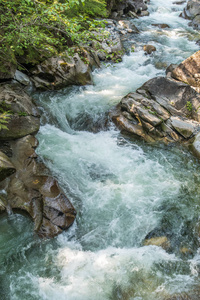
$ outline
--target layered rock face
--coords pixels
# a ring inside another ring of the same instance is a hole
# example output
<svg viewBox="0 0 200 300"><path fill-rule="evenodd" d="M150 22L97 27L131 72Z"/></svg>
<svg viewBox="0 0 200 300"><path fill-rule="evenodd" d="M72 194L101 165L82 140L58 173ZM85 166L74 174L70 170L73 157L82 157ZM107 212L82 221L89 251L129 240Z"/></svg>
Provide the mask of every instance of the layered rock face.
<svg viewBox="0 0 200 300"><path fill-rule="evenodd" d="M123 130L138 136L149 142L161 141L165 143L186 141L190 137L191 137L200 130L200 123L199 125L200 116L198 110L200 103L200 96L192 88L185 84L165 77L158 77L150 80L146 83L134 93L129 94L123 98L118 106L109 113L113 121ZM193 119L188 118L189 114Z"/></svg>
<svg viewBox="0 0 200 300"><path fill-rule="evenodd" d="M38 144L37 139L33 136L39 130L40 120L38 111L31 99L23 90L19 85L0 85L0 107L10 112L9 118L5 120L7 128L0 131L0 185L1 189L0 198L0 211L15 211L28 213L34 222L34 230L42 237L53 237L60 233L71 225L75 218L76 212L69 200L64 194L59 186L57 181L50 175L48 170L38 158L35 150Z"/></svg>
<svg viewBox="0 0 200 300"><path fill-rule="evenodd" d="M199 51L174 69L170 74L171 74L182 82L169 77L157 77L152 79L147 82L135 92L129 94L123 98L119 104L110 111L110 116L115 124L123 131L127 132L143 139L148 142L153 142L160 141L166 143L183 143L191 146L191 148L196 155L200 158L200 110L200 94L188 84L199 87L198 75L200 75L199 70ZM187 81L187 84L182 81ZM194 63L196 59L198 61Z"/></svg>

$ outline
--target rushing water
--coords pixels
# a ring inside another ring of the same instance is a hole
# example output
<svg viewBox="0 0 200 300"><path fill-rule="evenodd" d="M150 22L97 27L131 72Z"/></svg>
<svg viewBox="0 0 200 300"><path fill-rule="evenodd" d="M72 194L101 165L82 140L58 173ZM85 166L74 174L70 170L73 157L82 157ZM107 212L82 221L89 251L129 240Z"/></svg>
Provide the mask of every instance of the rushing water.
<svg viewBox="0 0 200 300"><path fill-rule="evenodd" d="M2 216L0 220L1 235L0 240L0 300L37 300L41 299L54 300L146 300L163 299L173 293L190 290L199 285L200 254L198 244L200 200L200 176L199 163L188 153L181 149L158 146L154 147L121 135L113 126L107 130L101 125L106 117L106 112L128 92L133 91L150 78L164 74L163 64L178 63L198 49L193 39L197 33L187 26L187 21L178 17L183 6L173 4L171 0L152 0L149 6L150 16L134 21L141 31L139 35L133 35L128 42L135 45L135 52L125 56L120 64L108 65L94 72L94 86L68 88L58 92L47 92L35 95L43 113L43 124L38 135L40 145L37 151L57 178L78 212L76 221L70 230L51 240L41 240L32 233L33 225L28 218L18 215ZM143 245L144 238L149 234L160 236L165 235L171 243L171 249L168 253L160 247ZM141 47L147 42L156 46L157 50L152 56L145 56ZM167 23L171 28L161 30L151 25L157 23ZM189 249L186 255L180 251L185 248Z"/></svg>

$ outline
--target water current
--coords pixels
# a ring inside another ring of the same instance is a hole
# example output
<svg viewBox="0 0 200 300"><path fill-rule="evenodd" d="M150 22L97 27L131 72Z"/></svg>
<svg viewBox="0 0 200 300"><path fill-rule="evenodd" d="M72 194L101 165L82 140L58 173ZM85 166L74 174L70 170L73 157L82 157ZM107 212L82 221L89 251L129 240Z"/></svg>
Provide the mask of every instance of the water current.
<svg viewBox="0 0 200 300"><path fill-rule="evenodd" d="M139 19L133 22L140 30L140 34L131 36L128 43L135 45L135 51L125 55L121 63L102 65L101 70L95 70L93 74L94 85L83 87L70 87L57 92L45 92L34 95L43 115L41 128L37 136L40 143L37 152L55 176L77 210L77 219L70 229L52 240L40 240L33 232L33 225L30 220L20 215L1 216L0 221L0 300L6 300L119 300L144 300L165 299L174 293L195 289L199 284L200 252L198 248L199 243L200 189L200 166L197 160L181 148L161 146L153 146L123 135L113 125L106 130L102 124L108 110L129 92L134 91L150 78L165 74L165 67L171 63L179 63L196 51L198 47L194 40L197 33L188 26L188 21L178 17L185 5L175 5L172 0L151 0L149 6L150 16ZM149 233L153 236L167 236L172 248L168 252L160 247L150 245L145 247L142 242ZM158 51L147 57L141 47L147 43L155 45ZM156 23L166 23L171 27L162 30L152 25Z"/></svg>

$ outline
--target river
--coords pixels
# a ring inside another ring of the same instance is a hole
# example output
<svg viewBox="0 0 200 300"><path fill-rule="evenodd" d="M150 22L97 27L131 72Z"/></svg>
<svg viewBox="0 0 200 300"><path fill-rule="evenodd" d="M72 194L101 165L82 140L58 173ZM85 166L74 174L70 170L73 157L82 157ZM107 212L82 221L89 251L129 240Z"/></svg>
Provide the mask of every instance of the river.
<svg viewBox="0 0 200 300"><path fill-rule="evenodd" d="M175 5L172 0L151 0L149 7L150 16L139 19L133 22L142 32L138 35L132 35L129 41L130 46L135 44L135 51L124 57L122 63L102 65L102 69L93 71L94 86L70 87L57 92L45 92L34 95L42 112L42 125L37 136L40 143L37 152L55 176L78 212L76 220L70 229L52 240L41 240L33 232L33 225L29 219L18 214L4 215L0 218L1 235L0 240L0 300L144 300L167 299L171 294L192 290L199 286L200 253L199 249L200 183L200 163L181 147L153 146L121 134L114 126L102 126L108 110L129 92L134 91L150 78L165 74L165 70L162 66L180 62L199 49L193 40L197 32L188 26L188 21L178 17L185 5ZM143 241L149 233L167 237L172 247L168 252L160 247L143 245ZM144 54L142 47L147 43L154 45L158 50L150 56ZM166 23L171 27L162 30L151 25L157 23Z"/></svg>

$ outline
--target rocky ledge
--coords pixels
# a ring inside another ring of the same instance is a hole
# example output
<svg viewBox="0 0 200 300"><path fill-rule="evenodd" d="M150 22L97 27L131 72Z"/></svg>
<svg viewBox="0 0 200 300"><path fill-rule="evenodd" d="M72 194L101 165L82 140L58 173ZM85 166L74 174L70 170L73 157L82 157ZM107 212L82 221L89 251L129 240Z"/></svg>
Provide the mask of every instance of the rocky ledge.
<svg viewBox="0 0 200 300"><path fill-rule="evenodd" d="M40 120L38 111L30 98L19 85L0 84L0 108L10 112L9 119L5 119L7 123L2 123L8 127L0 130L0 185L1 189L0 198L0 212L6 212L17 211L23 213L28 213L34 222L34 230L42 237L53 237L60 233L71 225L75 218L76 212L74 208L59 186L57 182L49 173L47 169L37 156L35 150L38 144L37 139L33 136L39 130L40 124Z"/></svg>
<svg viewBox="0 0 200 300"><path fill-rule="evenodd" d="M200 72L200 51L191 56L170 72L167 77L157 77L148 81L135 92L130 93L123 98L119 104L110 111L110 116L113 121L121 130L139 137L148 142L154 142L159 141L167 144L172 143L182 143L189 146L195 155L200 156L200 94L196 91L200 86L199 78Z"/></svg>

